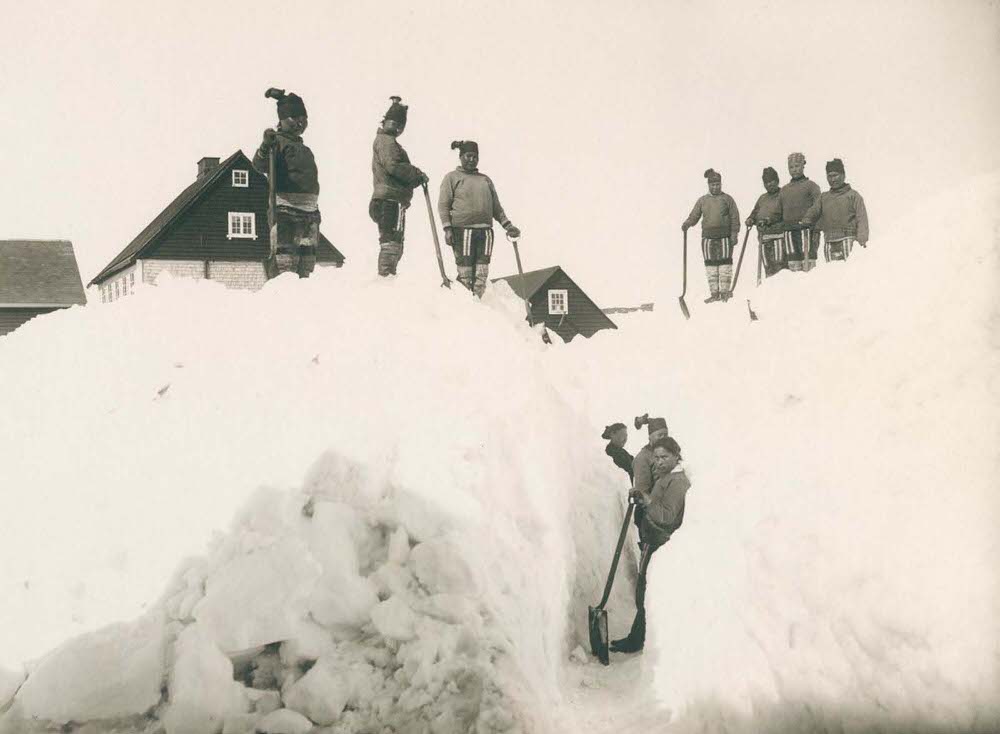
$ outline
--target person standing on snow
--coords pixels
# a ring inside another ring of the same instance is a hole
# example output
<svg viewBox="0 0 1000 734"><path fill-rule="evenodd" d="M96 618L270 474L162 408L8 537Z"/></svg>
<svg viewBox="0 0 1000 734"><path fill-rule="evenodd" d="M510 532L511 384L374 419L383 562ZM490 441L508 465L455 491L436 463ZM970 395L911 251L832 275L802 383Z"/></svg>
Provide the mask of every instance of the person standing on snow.
<svg viewBox="0 0 1000 734"><path fill-rule="evenodd" d="M703 173L708 182L709 194L699 197L690 214L681 227L685 232L702 218L702 250L711 295L705 303L721 300L727 301L731 295L730 288L732 277L732 256L734 247L738 240L740 221L738 209L732 197L722 191L722 176L711 168Z"/></svg>
<svg viewBox="0 0 1000 734"><path fill-rule="evenodd" d="M606 447L605 452L617 466L628 474L631 486L633 479L633 466L634 458L624 448L627 438L627 427L622 423L615 423L606 427L601 437L609 442Z"/></svg>
<svg viewBox="0 0 1000 734"><path fill-rule="evenodd" d="M682 459L680 447L672 437L662 437L652 444L652 453L656 480L650 491L640 491L637 486L631 494L638 508L642 507L644 511L640 526L641 550L638 576L636 582L636 614L629 633L626 637L611 642L610 647L611 652L632 653L643 649L646 635L646 617L644 604L649 566L653 553L666 543L683 522L686 494L691 485L683 470L677 468Z"/></svg>
<svg viewBox="0 0 1000 734"><path fill-rule="evenodd" d="M785 234L782 222L782 213L780 197L779 175L773 167L763 168L762 179L766 192L759 197L746 222L747 227L757 226L759 246L761 250L765 273L768 278L787 267L784 248Z"/></svg>
<svg viewBox="0 0 1000 734"><path fill-rule="evenodd" d="M275 148L275 190L277 234L278 242L277 250L264 266L270 278L285 272L297 272L300 278L309 276L315 267L321 217L318 206L319 183L317 166L311 149L305 145L301 136L308 125L307 112L302 98L293 93L285 94L277 90L269 90L268 95L277 94L277 112L279 120L277 130L265 129L261 143L253 158L252 164L257 171L269 177L269 153Z"/></svg>
<svg viewBox="0 0 1000 734"><path fill-rule="evenodd" d="M479 150L476 141L453 141L450 148L459 150L460 165L442 180L439 198L439 213L444 230L446 243L453 248L458 273L457 280L478 297L482 297L488 281L489 266L494 238L492 223L495 218L511 238L520 238L520 230L510 222L501 205L493 181L478 170Z"/></svg>
<svg viewBox="0 0 1000 734"><path fill-rule="evenodd" d="M421 170L410 163L408 155L396 140L406 128L408 107L401 104L401 97L392 96L391 104L374 139L372 164L374 191L369 207L369 216L378 226L380 250L378 258L378 274L383 277L396 274L397 265L402 256L405 230L405 212L411 203L413 189L429 180Z"/></svg>
<svg viewBox="0 0 1000 734"><path fill-rule="evenodd" d="M848 260L854 241L866 248L869 237L869 229L866 209L863 197L845 181L845 172L842 159L836 158L826 164L827 179L830 185L830 191L823 193L802 218L803 225L810 226L817 223L824 236L824 253L825 261L838 260Z"/></svg>
<svg viewBox="0 0 1000 734"><path fill-rule="evenodd" d="M819 233L801 223L802 217L820 197L820 187L804 175L806 160L802 153L796 152L788 155L788 169L791 179L780 191L780 197L785 235L785 249L787 256L789 270L798 272L811 270L815 266L818 253Z"/></svg>

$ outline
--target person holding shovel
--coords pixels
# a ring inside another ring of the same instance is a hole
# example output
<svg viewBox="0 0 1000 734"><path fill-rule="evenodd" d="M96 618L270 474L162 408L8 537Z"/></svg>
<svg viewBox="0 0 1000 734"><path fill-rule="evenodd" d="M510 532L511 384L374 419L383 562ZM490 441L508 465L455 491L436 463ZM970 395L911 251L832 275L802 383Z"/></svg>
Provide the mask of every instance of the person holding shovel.
<svg viewBox="0 0 1000 734"><path fill-rule="evenodd" d="M266 96L277 100L278 128L264 130L262 142L255 154L252 163L255 169L267 176L274 176L275 209L273 213L277 226L277 247L264 265L269 278L285 272L297 272L300 278L309 276L315 267L321 217L318 205L319 186L317 165L311 149L303 142L302 135L308 125L307 112L302 98L293 93L285 94L283 90L269 89ZM268 169L271 150L275 152L273 173Z"/></svg>
<svg viewBox="0 0 1000 734"><path fill-rule="evenodd" d="M794 152L789 155L787 164L791 179L780 191L780 197L785 235L785 248L789 270L795 272L807 272L815 266L819 243L819 232L801 223L804 215L820 197L820 187L804 175L806 159L802 153Z"/></svg>
<svg viewBox="0 0 1000 734"><path fill-rule="evenodd" d="M495 218L513 240L520 237L520 230L512 224L502 208L492 179L478 170L479 148L475 141L462 140L451 142L451 149L459 151L460 165L445 176L441 183L438 208L446 243L453 248L458 273L457 280L478 297L482 297L488 281L489 266L494 238L492 223Z"/></svg>
<svg viewBox="0 0 1000 734"><path fill-rule="evenodd" d="M775 169L771 167L763 168L762 179L766 191L758 199L746 222L747 227L757 226L759 245L763 260L765 273L768 278L788 266L785 257L785 234L782 218L779 177Z"/></svg>
<svg viewBox="0 0 1000 734"><path fill-rule="evenodd" d="M732 197L722 191L722 175L710 168L703 173L707 180L709 193L700 197L696 202L690 214L680 227L685 232L702 218L702 250L711 296L704 302L727 301L731 295L730 287L733 274L733 250L738 238L741 223L737 206Z"/></svg>
<svg viewBox="0 0 1000 734"><path fill-rule="evenodd" d="M611 652L631 653L643 650L646 633L646 617L644 604L648 570L652 555L670 539L683 522L686 494L691 485L684 471L677 467L682 460L680 445L672 438L665 436L653 442L651 449L653 468L656 480L649 491L640 491L638 486L632 490L631 496L639 507L644 509L639 529L641 541L641 552L638 575L636 581L636 613L629 633L626 637L610 642Z"/></svg>
<svg viewBox="0 0 1000 734"><path fill-rule="evenodd" d="M830 190L821 194L819 198L805 214L802 219L802 225L812 227L815 223L823 233L825 261L838 260L847 260L855 240L863 247L867 246L869 235L868 217L863 197L846 182L844 165L841 159L836 158L826 164L827 179L830 185Z"/></svg>
<svg viewBox="0 0 1000 734"><path fill-rule="evenodd" d="M372 161L373 181L373 195L369 205L369 216L378 226L380 250L378 258L377 272L381 276L395 275L398 263L402 256L405 230L405 213L411 202L413 189L429 181L428 177L418 168L412 165L406 152L396 140L406 128L408 106L401 104L401 97L393 96L374 140Z"/></svg>
<svg viewBox="0 0 1000 734"><path fill-rule="evenodd" d="M652 488L654 481L653 470L654 466L653 453L653 445L657 441L668 436L668 429L665 419L656 417L649 418L648 413L634 418L634 424L637 430L646 424L648 432L648 443L637 454L632 464L633 487L643 493L648 493ZM634 519L637 529L641 526L643 510L642 506L637 506L635 512Z"/></svg>

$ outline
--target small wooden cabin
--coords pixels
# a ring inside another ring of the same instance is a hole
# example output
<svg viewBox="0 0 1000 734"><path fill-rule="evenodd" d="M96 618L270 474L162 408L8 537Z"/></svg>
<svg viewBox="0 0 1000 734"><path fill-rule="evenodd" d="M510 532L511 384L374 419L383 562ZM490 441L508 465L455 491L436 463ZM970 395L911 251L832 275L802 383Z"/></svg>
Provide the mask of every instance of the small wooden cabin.
<svg viewBox="0 0 1000 734"><path fill-rule="evenodd" d="M512 288L517 295L530 301L531 321L535 324L544 322L548 330L556 332L566 343L579 334L588 338L598 331L604 329L617 329L616 325L558 265L548 268L527 272L522 275L514 275L496 279L492 282L503 280Z"/></svg>
<svg viewBox="0 0 1000 734"><path fill-rule="evenodd" d="M64 240L49 241L37 240L2 240L0 244L0 336L10 333L32 318L76 305L86 305L86 298L72 243Z"/></svg>

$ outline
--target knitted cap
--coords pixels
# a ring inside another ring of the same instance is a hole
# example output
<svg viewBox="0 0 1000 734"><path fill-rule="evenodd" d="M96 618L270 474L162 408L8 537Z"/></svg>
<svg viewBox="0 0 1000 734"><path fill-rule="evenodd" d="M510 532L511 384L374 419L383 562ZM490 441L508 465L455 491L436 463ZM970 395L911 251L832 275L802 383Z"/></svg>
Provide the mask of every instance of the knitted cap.
<svg viewBox="0 0 1000 734"><path fill-rule="evenodd" d="M301 97L294 93L288 93L279 99L277 103L277 111L279 119L283 119L293 117L307 117L307 113L305 105Z"/></svg>
<svg viewBox="0 0 1000 734"><path fill-rule="evenodd" d="M762 175L762 179L765 183L769 181L779 181L779 176L776 170L772 167L764 167Z"/></svg>
<svg viewBox="0 0 1000 734"><path fill-rule="evenodd" d="M794 152L788 155L788 164L797 163L805 164L806 160L805 156L800 152Z"/></svg>
<svg viewBox="0 0 1000 734"><path fill-rule="evenodd" d="M461 141L453 141L451 144L451 149L458 149L460 154L461 155L471 151L478 154L479 150L478 145L475 141L467 141L463 140Z"/></svg>
<svg viewBox="0 0 1000 734"><path fill-rule="evenodd" d="M843 174L845 172L844 165L841 159L836 158L826 163L826 170L828 173L832 171L837 171Z"/></svg>
<svg viewBox="0 0 1000 734"><path fill-rule="evenodd" d="M649 435L659 430L667 430L667 425L664 418L650 418L648 421L647 428Z"/></svg>
<svg viewBox="0 0 1000 734"><path fill-rule="evenodd" d="M721 174L710 168L704 172L704 176L710 183L715 182L721 182Z"/></svg>
<svg viewBox="0 0 1000 734"><path fill-rule="evenodd" d="M401 97L397 96L390 96L392 103L382 120L393 120L401 124L406 124L408 106L401 104Z"/></svg>
<svg viewBox="0 0 1000 734"><path fill-rule="evenodd" d="M610 440L613 434L620 430L627 428L624 424L619 422L606 426L602 434L602 438L606 440Z"/></svg>

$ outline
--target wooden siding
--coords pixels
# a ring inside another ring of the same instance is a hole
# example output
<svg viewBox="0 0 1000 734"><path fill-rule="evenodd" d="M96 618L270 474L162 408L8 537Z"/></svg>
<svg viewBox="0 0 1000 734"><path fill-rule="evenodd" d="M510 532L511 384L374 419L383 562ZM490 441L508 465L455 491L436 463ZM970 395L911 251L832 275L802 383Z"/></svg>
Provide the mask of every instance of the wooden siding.
<svg viewBox="0 0 1000 734"><path fill-rule="evenodd" d="M28 321L36 316L52 312L59 309L53 308L0 308L0 336L10 333Z"/></svg>
<svg viewBox="0 0 1000 734"><path fill-rule="evenodd" d="M545 322L547 328L559 334L565 341L569 341L578 333L588 338L601 329L616 328L605 315L573 282L566 274L559 270L536 292L532 299L532 317L534 323ZM548 314L548 292L552 289L567 289L568 305L568 313L560 325L561 316Z"/></svg>
<svg viewBox="0 0 1000 734"><path fill-rule="evenodd" d="M216 184L159 238L159 242L143 254L143 258L154 259L263 261L269 251L267 216L268 179L248 165L249 187L232 187L231 172L227 172ZM228 238L229 212L251 212L255 214L256 239ZM243 171L243 166L238 163L233 167Z"/></svg>

